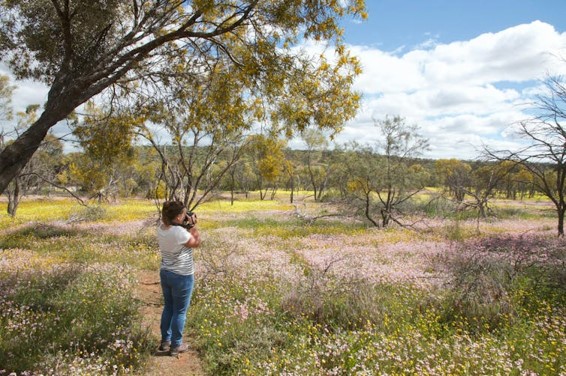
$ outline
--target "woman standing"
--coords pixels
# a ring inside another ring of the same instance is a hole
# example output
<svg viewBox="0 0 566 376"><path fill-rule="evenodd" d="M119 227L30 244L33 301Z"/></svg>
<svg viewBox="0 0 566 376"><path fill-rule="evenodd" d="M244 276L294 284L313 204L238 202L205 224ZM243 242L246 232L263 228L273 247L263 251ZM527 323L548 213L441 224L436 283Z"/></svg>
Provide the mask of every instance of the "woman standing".
<svg viewBox="0 0 566 376"><path fill-rule="evenodd" d="M158 242L162 258L160 272L160 278L164 301L164 307L161 319L161 340L160 351L168 351L173 356L188 350L187 343L183 343L182 337L188 308L190 303L194 282L193 248L198 247L201 242L199 233L196 227L196 215L188 216L185 206L179 201L168 201L163 204L162 213L162 222L157 230Z"/></svg>

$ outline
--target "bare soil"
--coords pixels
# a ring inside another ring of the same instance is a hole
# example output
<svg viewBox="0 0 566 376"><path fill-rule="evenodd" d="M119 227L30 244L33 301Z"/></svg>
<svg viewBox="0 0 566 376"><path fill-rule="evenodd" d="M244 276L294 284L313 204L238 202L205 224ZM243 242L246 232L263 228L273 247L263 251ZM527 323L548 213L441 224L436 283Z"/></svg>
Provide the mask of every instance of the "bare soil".
<svg viewBox="0 0 566 376"><path fill-rule="evenodd" d="M150 331L155 340L155 350L150 359L147 366L142 374L144 376L171 375L181 375L204 376L205 374L197 352L191 345L191 338L184 338L185 342L189 344L189 351L176 357L169 356L167 353L160 353L157 349L159 345L160 335L159 326L162 309L161 291L157 272L153 271L141 271L138 275L138 279L139 283L137 292L138 296L142 303L141 311L143 316L143 323Z"/></svg>

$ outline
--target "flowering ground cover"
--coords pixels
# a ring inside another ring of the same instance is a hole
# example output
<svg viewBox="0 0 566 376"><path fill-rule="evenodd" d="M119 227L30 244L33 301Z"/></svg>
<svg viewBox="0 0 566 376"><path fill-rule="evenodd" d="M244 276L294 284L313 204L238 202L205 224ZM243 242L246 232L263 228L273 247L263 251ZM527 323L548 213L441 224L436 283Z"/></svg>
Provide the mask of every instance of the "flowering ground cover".
<svg viewBox="0 0 566 376"><path fill-rule="evenodd" d="M566 320L563 267L566 248L564 241L553 238L551 222L543 220L507 219L481 224L481 236L477 236L477 224L473 221L458 224L461 241L449 240L454 225L440 222L430 230L417 232L404 229L379 230L349 225L340 230L341 222L306 224L292 221L287 213L265 217L255 216L258 226L232 223L233 227L208 231L206 245L199 250L201 279L192 310L191 328L212 374L287 375L566 375ZM478 244L479 239L500 239L498 243ZM528 245L518 251L512 246L522 242Z"/></svg>
<svg viewBox="0 0 566 376"><path fill-rule="evenodd" d="M505 216L487 221L428 218L414 229L372 229L352 219L331 217L311 222L298 218L293 207L284 201L237 201L233 207L226 201L212 202L197 209L204 242L196 252L197 280L187 328L189 342L198 349L208 374L218 375L566 375L566 242L554 236L555 220L540 210L505 202ZM0 374L86 375L143 373L157 340L142 328L134 275L140 270L157 271L159 261L154 233L156 210L152 202L137 200L90 210L75 206L68 200L22 202L19 219L0 218ZM313 212L321 209L309 204Z"/></svg>

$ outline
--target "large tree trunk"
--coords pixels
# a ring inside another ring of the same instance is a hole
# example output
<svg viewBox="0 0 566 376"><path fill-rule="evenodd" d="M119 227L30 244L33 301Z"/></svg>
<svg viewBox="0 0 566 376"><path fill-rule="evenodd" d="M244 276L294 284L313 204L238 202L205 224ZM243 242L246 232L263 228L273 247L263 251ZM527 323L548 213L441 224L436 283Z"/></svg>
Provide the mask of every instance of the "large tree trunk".
<svg viewBox="0 0 566 376"><path fill-rule="evenodd" d="M5 148L0 154L0 194L4 192L8 185L18 174L29 161L47 134L48 130L55 125L58 121L63 119L69 113L64 113L54 114L46 110L34 124L12 143Z"/></svg>
<svg viewBox="0 0 566 376"><path fill-rule="evenodd" d="M28 162L39 147L50 129L58 122L64 119L78 106L102 90L104 86L93 88L86 85L82 87L70 87L69 82L73 80L66 78L53 83L48 95L48 99L45 105L45 109L37 121L33 124L12 143L5 148L0 154L0 195L4 192L8 185L19 173Z"/></svg>

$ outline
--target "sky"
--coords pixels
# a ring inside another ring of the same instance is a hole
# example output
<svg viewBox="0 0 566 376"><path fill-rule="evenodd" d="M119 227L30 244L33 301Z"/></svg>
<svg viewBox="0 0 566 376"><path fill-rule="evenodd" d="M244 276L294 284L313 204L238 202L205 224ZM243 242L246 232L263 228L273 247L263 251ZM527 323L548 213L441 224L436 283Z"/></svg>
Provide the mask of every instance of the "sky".
<svg viewBox="0 0 566 376"><path fill-rule="evenodd" d="M497 149L517 149L521 143L514 128L518 122L529 117L527 111L532 108L533 95L541 92L541 81L548 75L566 75L566 45L566 0L561 0L370 0L365 2L369 11L367 21L348 20L344 23L345 33L344 38L351 51L361 61L363 72L356 80L355 89L363 93L362 106L357 116L345 126L338 140L363 140L369 143L380 142L375 122L389 115L400 115L409 124L418 125L420 134L429 139L430 149L422 155L429 158L476 159L484 145Z"/></svg>
<svg viewBox="0 0 566 376"><path fill-rule="evenodd" d="M513 128L519 121L527 118L534 94L541 92L541 81L548 75L566 74L566 45L566 0L366 0L368 19L364 21L348 18L343 21L344 39L352 54L359 58L364 72L356 79L354 88L362 94L361 107L356 117L348 122L335 140L339 143L355 140L377 145L380 140L375 122L387 116L400 115L409 124L417 125L421 135L429 139L430 149L421 156L428 158L446 158L475 159L484 144L496 149L513 149L519 147L520 142ZM43 85L29 81L20 82L12 100L16 111L24 110L27 104L45 102L47 90ZM58 136L66 131L61 125L54 128ZM289 144L293 147L302 147L298 139ZM6 67L0 64L0 73L6 72Z"/></svg>

